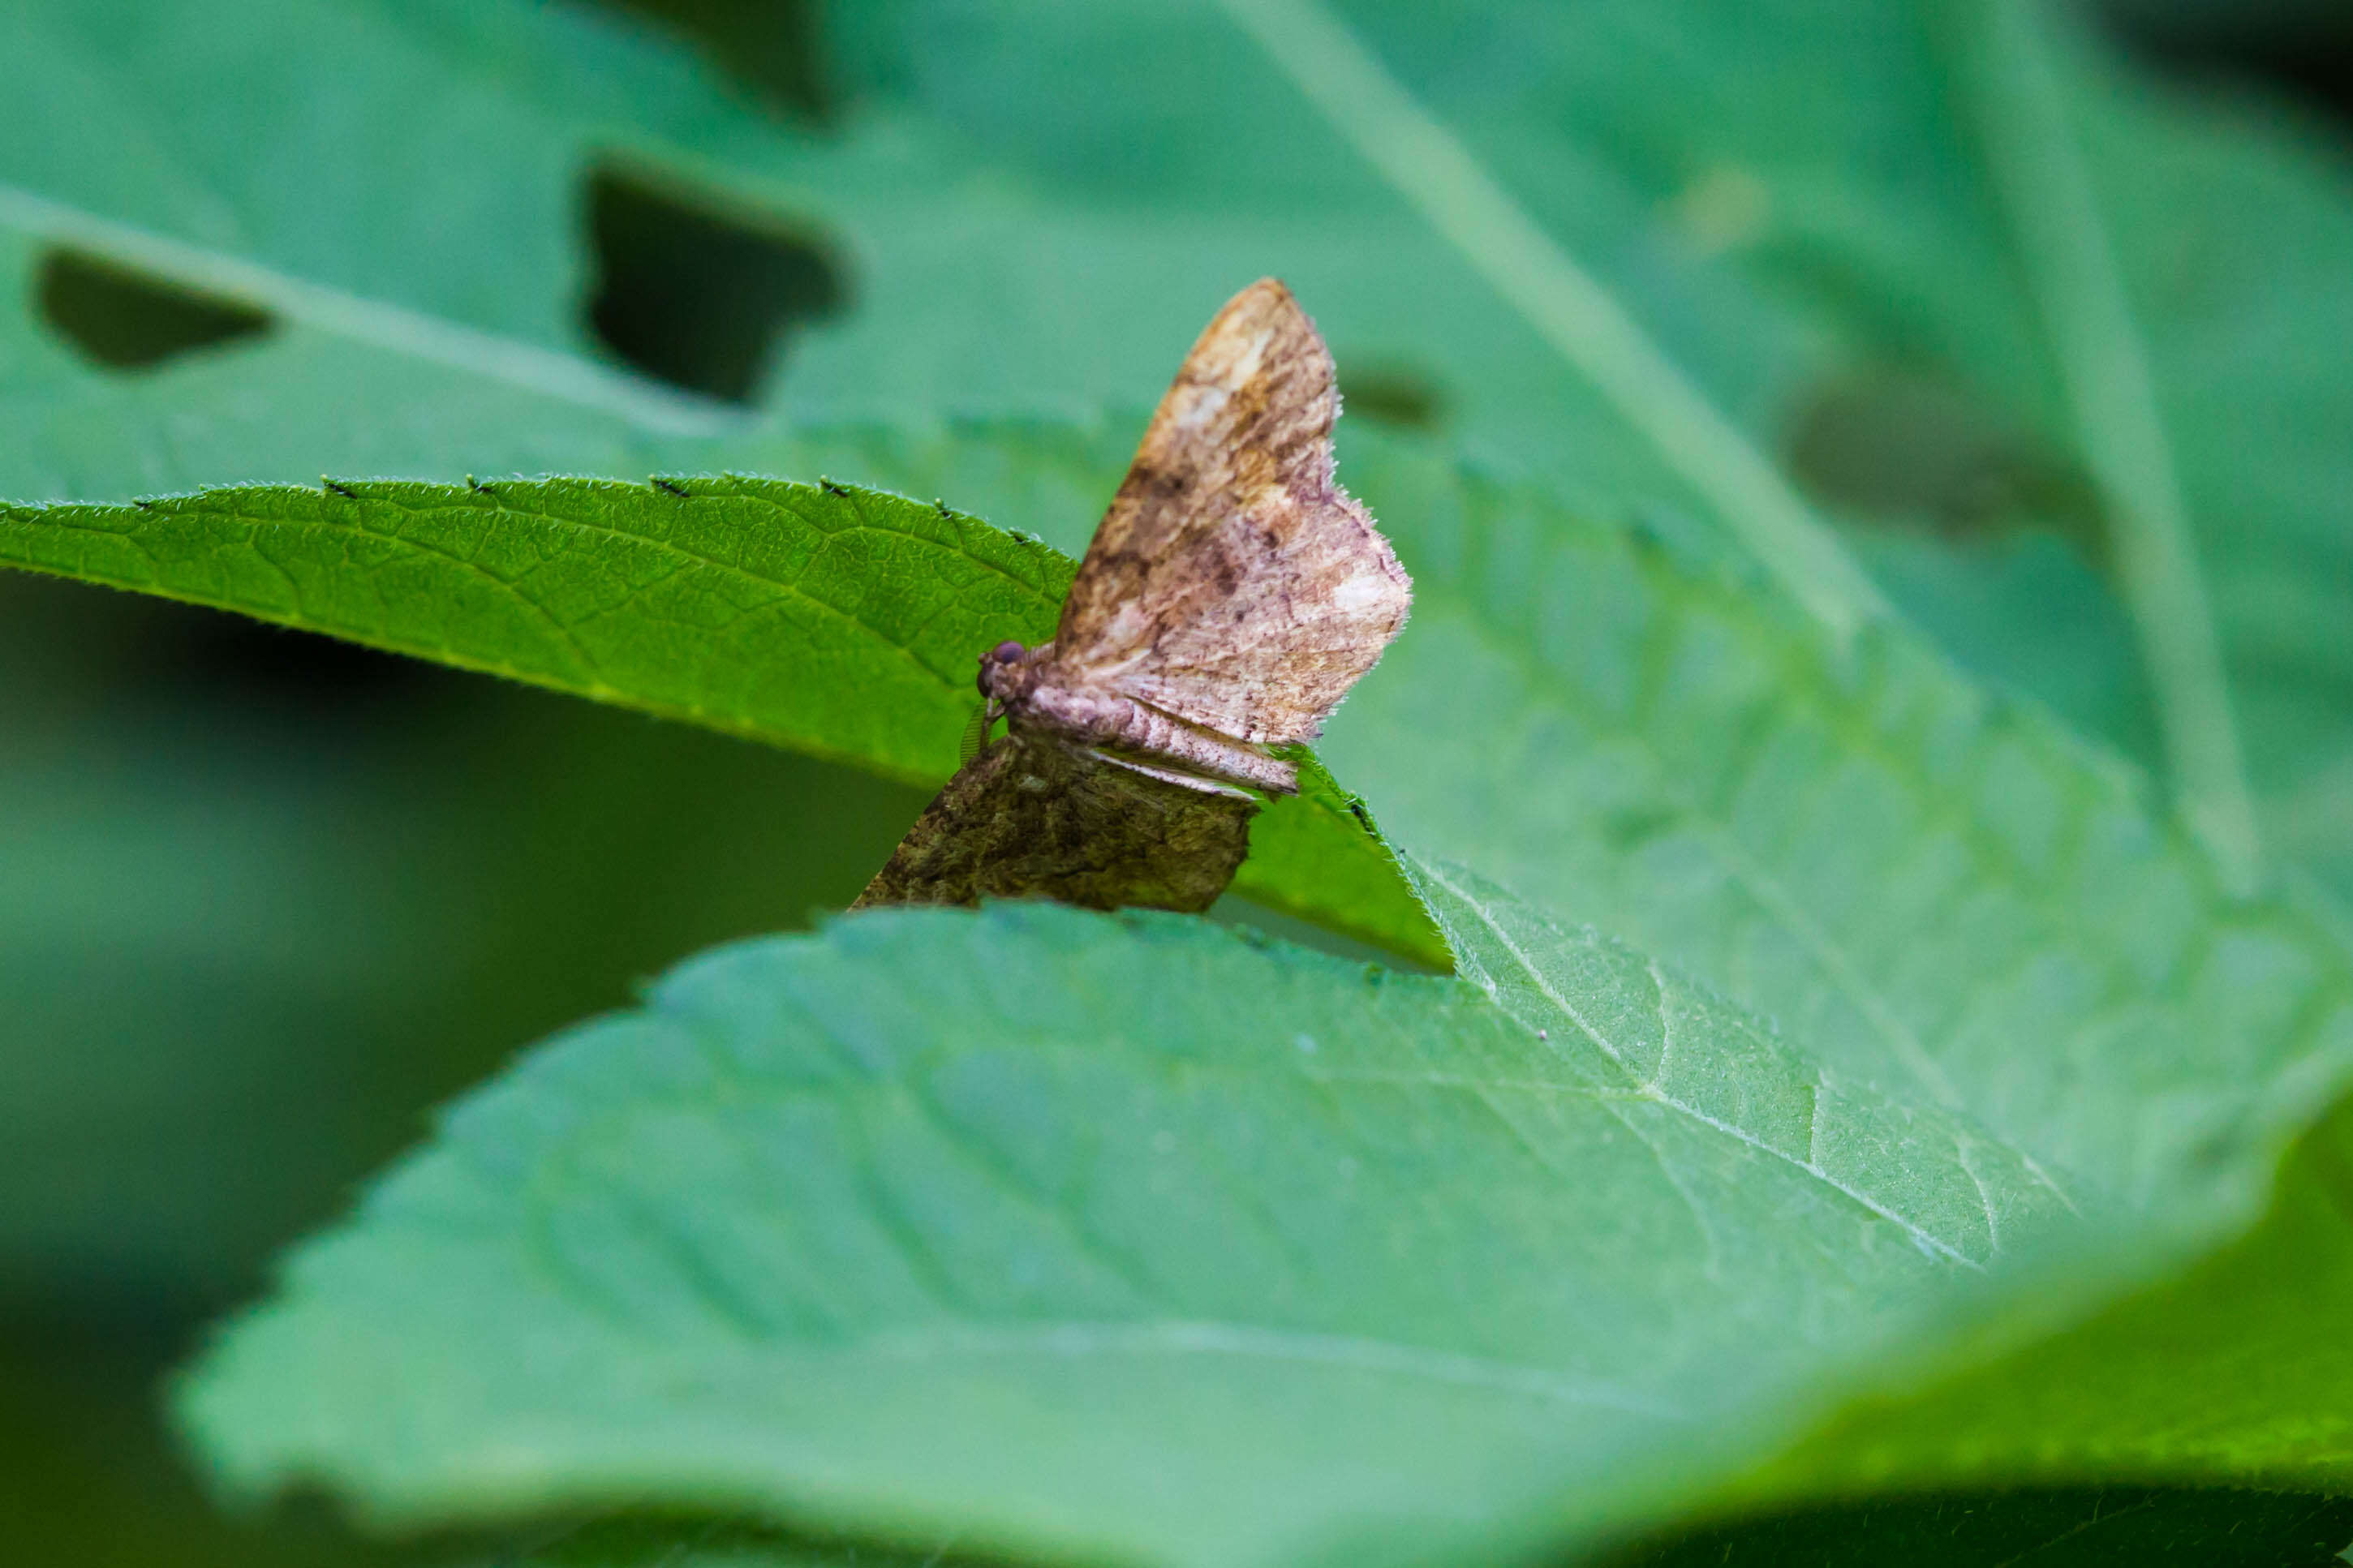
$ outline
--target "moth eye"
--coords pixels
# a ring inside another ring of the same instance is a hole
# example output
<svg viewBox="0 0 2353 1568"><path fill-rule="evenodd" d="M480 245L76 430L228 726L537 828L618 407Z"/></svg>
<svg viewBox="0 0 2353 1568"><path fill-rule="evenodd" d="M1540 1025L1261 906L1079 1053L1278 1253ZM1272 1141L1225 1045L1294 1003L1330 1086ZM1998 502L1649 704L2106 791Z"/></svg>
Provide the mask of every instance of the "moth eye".
<svg viewBox="0 0 2353 1568"><path fill-rule="evenodd" d="M989 657L996 662L1002 664L1010 664L1019 659L1025 651L1024 646L1016 641L1008 640L997 645L991 652Z"/></svg>

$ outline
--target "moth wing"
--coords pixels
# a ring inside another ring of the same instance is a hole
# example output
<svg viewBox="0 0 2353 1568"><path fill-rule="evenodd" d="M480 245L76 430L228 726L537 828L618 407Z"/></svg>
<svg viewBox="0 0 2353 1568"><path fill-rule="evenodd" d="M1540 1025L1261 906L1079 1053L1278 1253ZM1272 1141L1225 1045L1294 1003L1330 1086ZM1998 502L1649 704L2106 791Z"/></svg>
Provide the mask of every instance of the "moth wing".
<svg viewBox="0 0 2353 1568"><path fill-rule="evenodd" d="M1248 851L1248 824L1259 803L1248 795L1158 770L1130 765L1044 733L1015 730L959 771L927 808L852 908L909 903L973 905L987 898L1041 896L1097 910L1141 905L1198 913L1222 893Z"/></svg>
<svg viewBox="0 0 2353 1568"><path fill-rule="evenodd" d="M1332 359L1314 326L1282 283L1268 278L1236 295L1200 335L1151 421L1131 468L1097 531L1067 598L1054 643L1056 661L1072 679L1132 696L1184 720L1256 744L1308 741L1404 623L1411 583L1366 511L1335 483L1331 437L1339 406Z"/></svg>

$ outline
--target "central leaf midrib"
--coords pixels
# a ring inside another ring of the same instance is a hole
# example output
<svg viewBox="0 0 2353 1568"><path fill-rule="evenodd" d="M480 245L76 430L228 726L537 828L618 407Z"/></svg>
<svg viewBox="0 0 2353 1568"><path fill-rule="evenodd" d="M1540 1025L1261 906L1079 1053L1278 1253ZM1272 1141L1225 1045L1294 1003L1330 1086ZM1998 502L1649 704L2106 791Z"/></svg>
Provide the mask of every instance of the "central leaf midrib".
<svg viewBox="0 0 2353 1568"><path fill-rule="evenodd" d="M1789 1165L1904 1230L1920 1247L1969 1269L1982 1271L1982 1265L1885 1203L1845 1184L1809 1161L1801 1160L1742 1128L1712 1116L1634 1073L1621 1053L1546 977L1518 943L1490 913L1484 901L1474 898L1425 861L1421 871L1459 900L1490 931L1529 983L1630 1079L1639 1095Z"/></svg>

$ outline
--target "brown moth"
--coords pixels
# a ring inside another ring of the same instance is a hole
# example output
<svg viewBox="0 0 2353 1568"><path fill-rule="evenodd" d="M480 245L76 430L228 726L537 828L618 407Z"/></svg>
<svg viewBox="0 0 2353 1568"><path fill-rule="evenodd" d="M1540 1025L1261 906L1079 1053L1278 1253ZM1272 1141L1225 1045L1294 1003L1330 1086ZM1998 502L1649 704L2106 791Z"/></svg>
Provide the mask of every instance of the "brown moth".
<svg viewBox="0 0 2353 1568"><path fill-rule="evenodd" d="M1215 900L1247 852L1247 825L1261 793L1294 793L1295 767L1269 748L1307 742L1404 624L1411 584L1367 512L1335 483L1331 437L1339 405L1330 353L1286 287L1269 278L1237 294L1203 331L1163 400L1076 575L1052 641L1031 647L1004 642L979 657L985 726L1001 715L1009 732L969 763L933 803L854 907L893 902L973 903L982 897L1041 894L1100 909L1134 903L1196 911Z"/></svg>

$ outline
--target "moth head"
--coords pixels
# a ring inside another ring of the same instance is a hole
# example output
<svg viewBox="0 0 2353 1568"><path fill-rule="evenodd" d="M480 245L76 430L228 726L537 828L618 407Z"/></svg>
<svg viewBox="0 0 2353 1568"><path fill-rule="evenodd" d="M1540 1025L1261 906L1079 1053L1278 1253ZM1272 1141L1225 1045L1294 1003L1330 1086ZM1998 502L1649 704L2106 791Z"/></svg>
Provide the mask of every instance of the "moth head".
<svg viewBox="0 0 2353 1568"><path fill-rule="evenodd" d="M983 697L1000 701L1018 697L1034 682L1034 675L1029 667L1036 651L1016 641L1007 640L980 655L977 686Z"/></svg>

